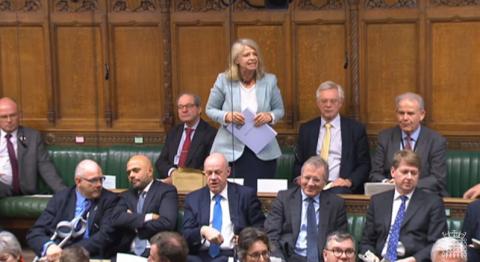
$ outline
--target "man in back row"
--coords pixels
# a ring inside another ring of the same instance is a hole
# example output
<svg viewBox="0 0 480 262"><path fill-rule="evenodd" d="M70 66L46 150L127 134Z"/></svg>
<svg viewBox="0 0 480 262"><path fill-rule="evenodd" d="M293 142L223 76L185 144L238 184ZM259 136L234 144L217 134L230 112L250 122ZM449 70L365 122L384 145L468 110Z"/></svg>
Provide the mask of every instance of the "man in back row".
<svg viewBox="0 0 480 262"><path fill-rule="evenodd" d="M50 159L39 132L33 129L25 127L19 125L20 113L16 103L10 98L4 97L0 99L0 197L15 195L33 194L37 193L37 182L40 176L53 191L57 192L66 188L61 179L57 174L56 170Z"/></svg>
<svg viewBox="0 0 480 262"><path fill-rule="evenodd" d="M421 175L418 182L418 188L430 192L435 193L441 196L447 196L446 185L447 168L446 163L446 139L436 132L422 125L421 122L425 116L424 101L422 97L417 94L408 92L397 96L395 100L396 104L396 114L398 122L398 126L384 130L379 133L377 147L375 151L375 155L372 160L372 169L370 173L370 181L379 182L386 182L393 183L394 180L390 177L394 154L398 151L406 149L414 152L421 158Z"/></svg>
<svg viewBox="0 0 480 262"><path fill-rule="evenodd" d="M182 123L171 129L166 136L165 145L159 157L156 162L156 166L159 172L159 177L163 182L171 184L172 180L171 176L176 172L178 168L183 168L187 167L202 170L205 158L210 154L210 150L217 131L214 127L211 126L200 117L202 111L200 101L200 96L188 93L184 93L178 97L177 103L178 117Z"/></svg>
<svg viewBox="0 0 480 262"><path fill-rule="evenodd" d="M320 116L300 126L297 144L295 152L294 176L300 175L301 168L305 161L312 156L319 155L328 163L329 170L327 180L331 192L344 194L353 193L363 193L363 185L367 181L370 168L370 156L367 136L364 126L357 121L341 116L339 112L345 100L343 88L338 84L332 81L326 81L319 86L316 92L316 103L320 112Z"/></svg>

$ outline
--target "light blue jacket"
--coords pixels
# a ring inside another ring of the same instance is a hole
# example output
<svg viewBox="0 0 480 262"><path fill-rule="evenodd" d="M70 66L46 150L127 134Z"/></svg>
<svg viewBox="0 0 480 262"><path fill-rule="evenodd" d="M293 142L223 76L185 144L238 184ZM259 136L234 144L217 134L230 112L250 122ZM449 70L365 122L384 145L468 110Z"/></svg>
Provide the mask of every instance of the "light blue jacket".
<svg viewBox="0 0 480 262"><path fill-rule="evenodd" d="M242 142L235 138L232 141L232 134L225 128L227 124L225 123L224 118L225 114L230 111L241 112L240 89L240 81L232 81L228 79L224 73L220 73L217 78L213 87L210 92L209 98L206 107L206 113L210 118L221 125L218 131L212 146L211 152L216 152L223 153L229 162L237 160L242 154L245 146ZM256 81L255 87L258 106L258 112L268 112L274 114L274 121L277 122L284 116L284 107L280 91L277 85L277 80L275 75L266 73L263 78ZM281 151L278 142L274 139L260 152L256 156L262 160L272 160L281 156Z"/></svg>

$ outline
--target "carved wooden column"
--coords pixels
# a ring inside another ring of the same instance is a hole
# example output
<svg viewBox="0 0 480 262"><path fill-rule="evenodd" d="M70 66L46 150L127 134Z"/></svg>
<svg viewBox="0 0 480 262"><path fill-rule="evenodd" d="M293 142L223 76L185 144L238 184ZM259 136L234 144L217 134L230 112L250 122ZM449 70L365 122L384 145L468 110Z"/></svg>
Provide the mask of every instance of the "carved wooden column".
<svg viewBox="0 0 480 262"><path fill-rule="evenodd" d="M348 0L348 9L349 21L348 25L349 27L349 33L348 38L350 42L350 51L348 55L348 60L347 64L351 70L349 70L350 76L352 89L353 117L358 121L360 117L360 86L359 55L359 0Z"/></svg>
<svg viewBox="0 0 480 262"><path fill-rule="evenodd" d="M163 42L164 68L163 67L164 82L163 86L165 98L164 107L164 116L162 120L166 130L168 130L173 126L174 122L174 111L172 83L172 61L171 57L172 53L171 48L171 41L170 18L170 0L162 0L160 3L160 8L162 16L161 21L162 31L163 33L162 38Z"/></svg>

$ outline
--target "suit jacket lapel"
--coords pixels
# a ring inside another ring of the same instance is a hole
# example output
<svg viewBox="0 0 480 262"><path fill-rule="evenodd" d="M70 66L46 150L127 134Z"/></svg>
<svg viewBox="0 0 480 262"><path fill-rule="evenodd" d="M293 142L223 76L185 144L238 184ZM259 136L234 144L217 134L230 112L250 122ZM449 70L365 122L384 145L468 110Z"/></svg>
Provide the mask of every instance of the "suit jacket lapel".
<svg viewBox="0 0 480 262"><path fill-rule="evenodd" d="M287 208L290 209L292 227L293 237L293 242L294 240L295 242L298 237L300 230L301 222L302 206L303 206L301 193L301 189L299 186L297 189L292 195L289 201L289 204Z"/></svg>
<svg viewBox="0 0 480 262"><path fill-rule="evenodd" d="M200 119L196 129L193 136L187 158L186 163L187 167L189 165L194 157L197 156L196 151L200 149L199 145L201 144L202 136L203 132L205 128L205 124L202 119Z"/></svg>
<svg viewBox="0 0 480 262"><path fill-rule="evenodd" d="M228 183L228 199L230 218L233 225L234 234L238 234L240 232L236 232L236 228L239 228L239 221L238 214L239 206L238 208L239 198L239 194L237 190L236 186L232 185L232 183Z"/></svg>
<svg viewBox="0 0 480 262"><path fill-rule="evenodd" d="M421 189L417 189L413 194L411 199L410 200L406 211L405 216L402 222L402 228L404 227L409 220L413 218L414 215L421 206L422 201L422 197L417 191Z"/></svg>
<svg viewBox="0 0 480 262"><path fill-rule="evenodd" d="M386 199L381 200L380 203L381 207L383 207L379 210L383 210L385 213L384 219L383 223L385 228L385 232L387 233L387 237L388 236L390 229L391 224L394 195L394 190L392 190L390 194L386 195Z"/></svg>
<svg viewBox="0 0 480 262"><path fill-rule="evenodd" d="M321 236L326 236L327 232L326 231L328 227L329 212L330 208L330 200L326 197L322 197L322 194L320 194L319 213L319 221L317 231L318 231L318 235ZM321 237L319 237L318 245L319 244L320 245L319 250L322 250L323 248L324 243L320 243L320 241Z"/></svg>
<svg viewBox="0 0 480 262"><path fill-rule="evenodd" d="M146 210L150 210L148 208L150 204L154 203L153 202L155 192L157 191L156 188L157 187L159 182L158 182L155 180L154 180L146 196L144 203L142 212L145 213L146 213Z"/></svg>
<svg viewBox="0 0 480 262"><path fill-rule="evenodd" d="M319 116L314 123L314 128L309 130L310 132L309 137L313 138L314 140L318 141L319 135L320 135L321 123L321 119ZM308 146L309 148L308 153L309 151L308 155L313 155L311 156L317 155L317 143L309 143Z"/></svg>
<svg viewBox="0 0 480 262"><path fill-rule="evenodd" d="M342 170L346 170L345 166L349 165L349 161L347 160L352 152L352 148L353 142L351 138L352 138L352 130L346 125L346 121L341 117L340 118L340 126L341 132L342 146L341 159L341 163L346 163L340 165L340 170L339 175L344 178L349 176L351 174L343 174Z"/></svg>
<svg viewBox="0 0 480 262"><path fill-rule="evenodd" d="M423 127L421 127L419 135L417 141L415 141L415 145L414 150L418 155L429 155L425 153L424 154L425 148L427 148L427 139L425 139L425 128ZM423 161L422 162L423 164Z"/></svg>
<svg viewBox="0 0 480 262"><path fill-rule="evenodd" d="M267 107L267 104L265 104L265 100L266 94L265 95L266 89L264 86L265 84L264 78L262 78L256 81L255 88L256 96L258 107L257 111L260 112L264 112L271 111L265 107Z"/></svg>
<svg viewBox="0 0 480 262"><path fill-rule="evenodd" d="M201 215L200 224L203 225L209 225L210 223L210 206L211 202L209 189L205 186L202 190L200 200L200 207L199 205Z"/></svg>
<svg viewBox="0 0 480 262"><path fill-rule="evenodd" d="M17 130L17 155L19 166L20 175L22 173L21 169L22 169L23 158L25 153L27 152L26 147L26 146L28 142L27 137L25 136L23 127L20 126Z"/></svg>

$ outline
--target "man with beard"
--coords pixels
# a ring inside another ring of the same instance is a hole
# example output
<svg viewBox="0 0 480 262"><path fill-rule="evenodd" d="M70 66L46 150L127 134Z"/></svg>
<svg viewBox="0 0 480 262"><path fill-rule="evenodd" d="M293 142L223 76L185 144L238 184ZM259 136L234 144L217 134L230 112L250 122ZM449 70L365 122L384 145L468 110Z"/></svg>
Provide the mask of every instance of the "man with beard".
<svg viewBox="0 0 480 262"><path fill-rule="evenodd" d="M139 256L148 257L150 250L150 245L148 240L157 233L161 231L170 231L175 229L178 209L177 203L178 203L177 191L174 187L154 179L152 163L148 157L144 155L136 155L131 157L127 164L126 173L133 188L122 194L118 205L114 213L113 224L116 230L122 233L122 240L119 246L120 251L133 253Z"/></svg>
<svg viewBox="0 0 480 262"><path fill-rule="evenodd" d="M58 246L61 239L50 240L53 235L59 222L77 221L73 230L79 234L70 238L63 247L74 245L78 245L84 247L90 254L92 258L109 258L113 253L112 242L113 244L111 221L111 217L114 208L118 201L117 195L103 188L103 182L105 178L100 167L95 161L86 159L80 162L77 166L75 172L75 186L64 190L55 194L48 204L47 207L27 234L27 242L38 256L46 256L48 261L53 261L59 259L63 248ZM82 225L85 230L82 234Z"/></svg>

